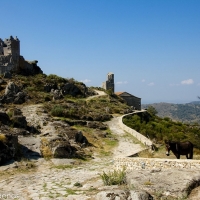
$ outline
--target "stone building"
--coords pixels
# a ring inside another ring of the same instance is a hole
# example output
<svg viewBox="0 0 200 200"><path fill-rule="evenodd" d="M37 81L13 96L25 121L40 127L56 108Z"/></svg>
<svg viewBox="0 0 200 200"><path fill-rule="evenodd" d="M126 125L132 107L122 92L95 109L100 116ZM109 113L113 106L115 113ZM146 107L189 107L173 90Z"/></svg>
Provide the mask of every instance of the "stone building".
<svg viewBox="0 0 200 200"><path fill-rule="evenodd" d="M102 88L104 88L106 90L111 90L114 94L114 88L115 90L114 85L114 74L110 72L110 73L107 74L107 80L106 81L102 83Z"/></svg>
<svg viewBox="0 0 200 200"><path fill-rule="evenodd" d="M119 96L124 99L127 104L128 105L133 107L135 111L136 110L141 110L141 98L137 97L126 92L116 92L115 94Z"/></svg>
<svg viewBox="0 0 200 200"><path fill-rule="evenodd" d="M27 74L31 74L42 73L42 70L37 66L37 62L39 61L32 61L30 62L25 60L20 54L20 40L16 37L17 38L13 38L11 35L9 39L5 39L4 42L0 37L0 74L2 74L6 72L10 72L12 70L16 70L14 71Z"/></svg>

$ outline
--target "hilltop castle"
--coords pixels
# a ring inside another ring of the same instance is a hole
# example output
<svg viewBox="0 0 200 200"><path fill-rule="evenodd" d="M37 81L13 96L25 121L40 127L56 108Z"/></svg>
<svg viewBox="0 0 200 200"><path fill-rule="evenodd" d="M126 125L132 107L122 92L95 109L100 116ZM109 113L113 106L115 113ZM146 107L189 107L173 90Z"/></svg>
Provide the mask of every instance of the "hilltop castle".
<svg viewBox="0 0 200 200"><path fill-rule="evenodd" d="M0 37L0 74L2 74L6 72L10 72L12 70L18 73L22 74L26 74L28 75L33 74L42 73L42 71L37 65L37 61L36 60L31 62L25 60L20 54L20 40L16 37L17 38L13 38L11 35L9 39L5 39L4 42Z"/></svg>

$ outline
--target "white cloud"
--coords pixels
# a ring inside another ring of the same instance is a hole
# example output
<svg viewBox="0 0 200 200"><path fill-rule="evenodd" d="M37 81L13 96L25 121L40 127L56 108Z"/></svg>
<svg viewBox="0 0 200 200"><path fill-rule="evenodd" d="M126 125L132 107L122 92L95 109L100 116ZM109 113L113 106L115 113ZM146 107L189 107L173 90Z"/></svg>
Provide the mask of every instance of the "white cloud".
<svg viewBox="0 0 200 200"><path fill-rule="evenodd" d="M193 79L189 79L181 81L181 84L184 85L189 85L194 83Z"/></svg>
<svg viewBox="0 0 200 200"><path fill-rule="evenodd" d="M127 84L129 82L125 81L120 81L118 82L115 83L119 85L122 84Z"/></svg>
<svg viewBox="0 0 200 200"><path fill-rule="evenodd" d="M91 82L91 80L87 79L83 80L80 80L80 82L87 83Z"/></svg>
<svg viewBox="0 0 200 200"><path fill-rule="evenodd" d="M154 86L155 84L156 83L152 82L147 85L149 86Z"/></svg>
<svg viewBox="0 0 200 200"><path fill-rule="evenodd" d="M145 82L147 80L143 79L142 78L141 82Z"/></svg>

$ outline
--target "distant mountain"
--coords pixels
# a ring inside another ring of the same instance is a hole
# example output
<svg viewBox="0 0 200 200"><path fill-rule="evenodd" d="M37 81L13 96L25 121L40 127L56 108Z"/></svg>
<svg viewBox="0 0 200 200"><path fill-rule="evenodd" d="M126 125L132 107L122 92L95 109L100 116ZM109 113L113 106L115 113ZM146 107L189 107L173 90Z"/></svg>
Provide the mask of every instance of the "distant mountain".
<svg viewBox="0 0 200 200"><path fill-rule="evenodd" d="M190 104L200 104L200 101L192 101L194 102L190 102Z"/></svg>
<svg viewBox="0 0 200 200"><path fill-rule="evenodd" d="M163 117L168 117L175 121L179 121L187 123L196 123L194 122L200 123L200 101L196 101L192 102L184 104L183 104L162 103L144 104L142 106L143 110L144 108L148 108L148 106L152 106L156 109L158 113L157 115L160 117L165 118Z"/></svg>

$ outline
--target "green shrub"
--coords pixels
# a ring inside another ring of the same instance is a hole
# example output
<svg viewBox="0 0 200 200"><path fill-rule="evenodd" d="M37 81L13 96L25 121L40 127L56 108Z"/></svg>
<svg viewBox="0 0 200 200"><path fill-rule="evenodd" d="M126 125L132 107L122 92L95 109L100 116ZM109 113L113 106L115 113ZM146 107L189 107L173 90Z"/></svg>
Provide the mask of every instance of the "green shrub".
<svg viewBox="0 0 200 200"><path fill-rule="evenodd" d="M125 169L121 170L115 170L112 172L108 172L107 175L104 171L103 174L100 175L103 181L104 185L119 185L126 184L126 176Z"/></svg>
<svg viewBox="0 0 200 200"><path fill-rule="evenodd" d="M64 108L61 106L56 105L52 108L51 113L52 116L62 117L64 114Z"/></svg>

